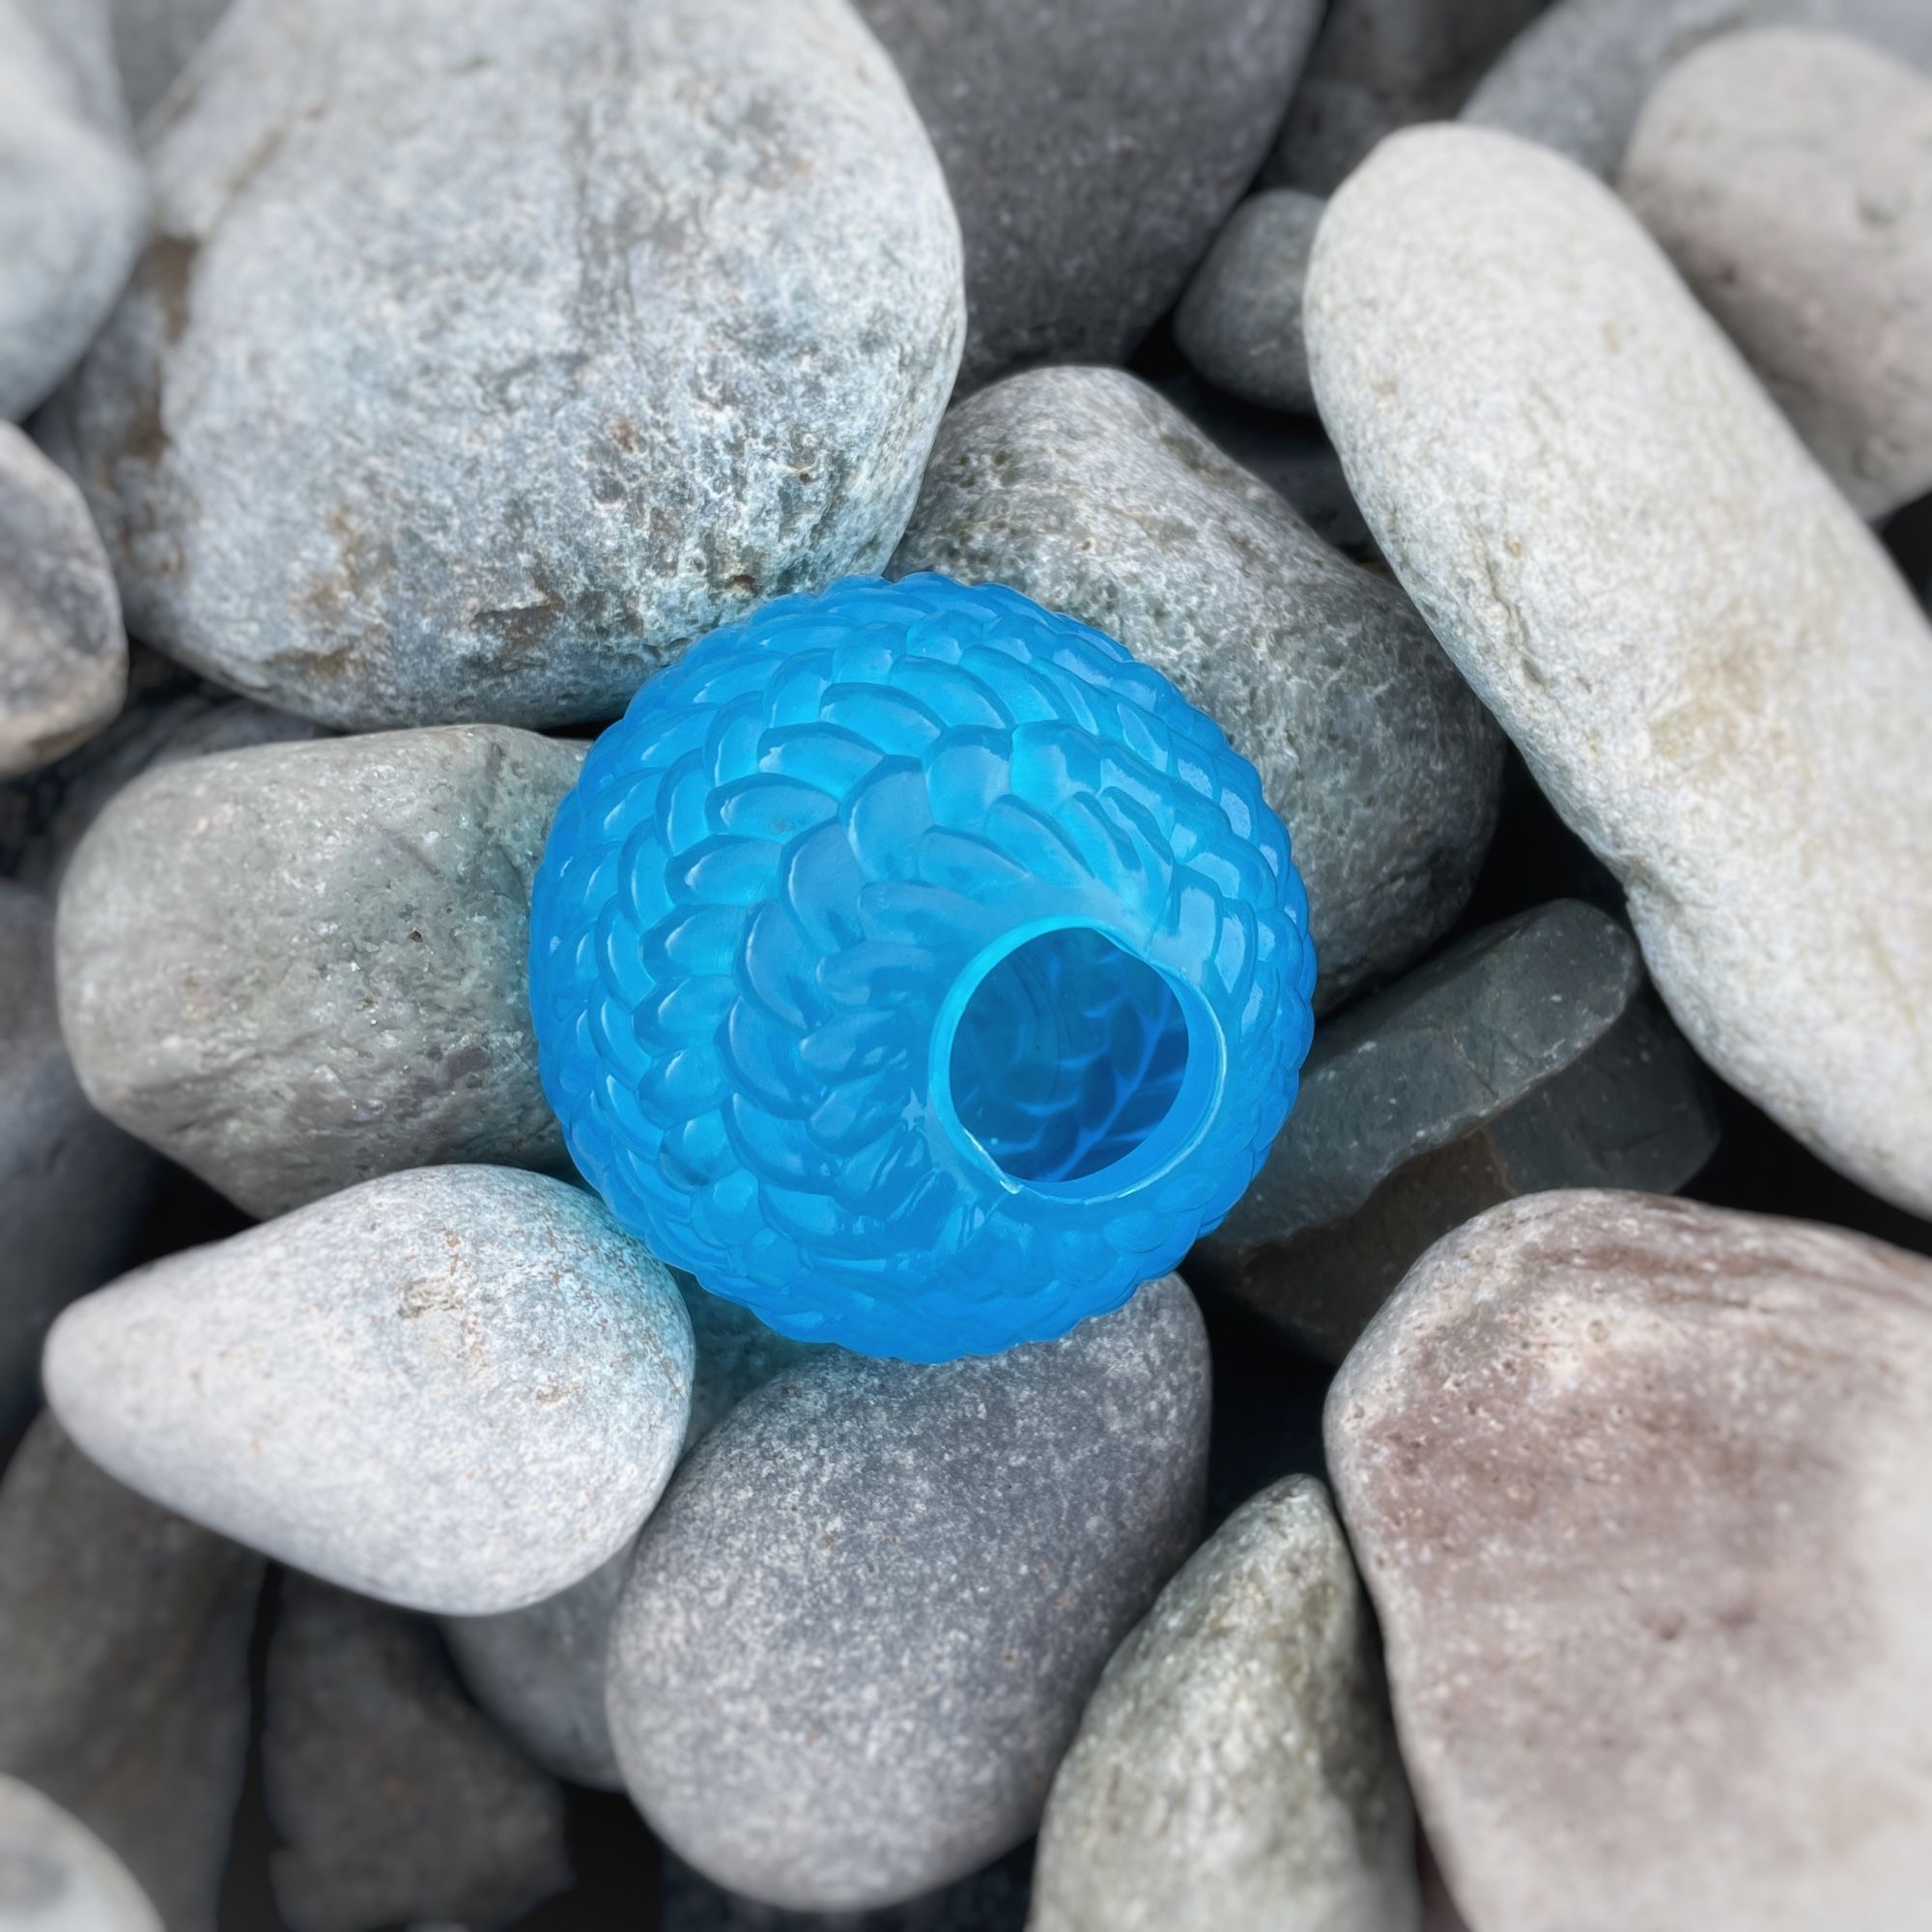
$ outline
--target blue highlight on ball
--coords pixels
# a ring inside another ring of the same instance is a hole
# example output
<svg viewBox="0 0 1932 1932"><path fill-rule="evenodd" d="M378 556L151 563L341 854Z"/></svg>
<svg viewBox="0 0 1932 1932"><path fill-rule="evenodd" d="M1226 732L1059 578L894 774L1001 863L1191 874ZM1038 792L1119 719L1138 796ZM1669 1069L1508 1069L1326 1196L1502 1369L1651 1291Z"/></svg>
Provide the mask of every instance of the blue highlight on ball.
<svg viewBox="0 0 1932 1932"><path fill-rule="evenodd" d="M920 575L896 583L859 578L776 602L691 645L597 742L553 827L533 896L529 982L543 1081L578 1166L619 1221L663 1258L788 1334L908 1360L939 1360L1057 1336L1168 1269L1240 1197L1288 1114L1311 1033L1315 962L1287 833L1216 724L1112 639L1006 589Z"/></svg>

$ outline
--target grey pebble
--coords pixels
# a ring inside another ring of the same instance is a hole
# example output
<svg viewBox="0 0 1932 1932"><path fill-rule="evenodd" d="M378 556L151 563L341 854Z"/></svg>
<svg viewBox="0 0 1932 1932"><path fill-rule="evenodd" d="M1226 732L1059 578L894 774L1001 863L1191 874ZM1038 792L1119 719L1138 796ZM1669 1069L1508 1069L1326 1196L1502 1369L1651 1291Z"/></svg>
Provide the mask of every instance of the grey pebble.
<svg viewBox="0 0 1932 1932"><path fill-rule="evenodd" d="M858 0L858 9L898 64L940 155L964 236L969 327L961 388L972 389L1016 367L1043 360L1122 360L1179 294L1190 270L1261 165L1304 62L1321 13L1320 0L1111 0L1104 7L1041 5L1039 0L981 0L970 7L921 0Z"/></svg>
<svg viewBox="0 0 1932 1932"><path fill-rule="evenodd" d="M115 54L130 117L140 127L232 4L232 0L110 0Z"/></svg>
<svg viewBox="0 0 1932 1932"><path fill-rule="evenodd" d="M1188 1277L1233 1294L1312 1352L1338 1363L1428 1245L1484 1208L1522 1194L1588 1184L1673 1192L1702 1168L1717 1145L1715 1104L1699 1065L1649 988L1634 940L1609 917L1578 901L1556 901L1482 929L1320 1029L1304 1069L1295 1109L1262 1172L1227 1219L1189 1257Z"/></svg>
<svg viewBox="0 0 1932 1932"><path fill-rule="evenodd" d="M43 1368L49 1401L70 1432L103 1466L163 1503L317 1576L409 1607L475 1615L534 1604L586 1576L630 1542L668 1478L685 1429L693 1363L689 1322L669 1275L585 1193L551 1179L497 1168L452 1166L384 1177L215 1244L153 1264L69 1308L51 1331Z"/></svg>
<svg viewBox="0 0 1932 1932"><path fill-rule="evenodd" d="M28 1783L0 1774L0 1926L7 1932L163 1932L162 1921L127 1868L103 1843L79 1821Z"/></svg>
<svg viewBox="0 0 1932 1932"><path fill-rule="evenodd" d="M986 1864L1034 1830L1052 1774L1106 1657L1193 1545L1203 1505L1209 1398L1206 1335L1191 1295L1172 1275L1059 1341L930 1367L829 1354L768 1382L696 1448L646 1529L612 1629L609 1688L611 1724L629 1793L665 1842L720 1885L773 1904L815 1911L857 1910L913 1898Z"/></svg>
<svg viewBox="0 0 1932 1932"><path fill-rule="evenodd" d="M249 1744L249 1638L264 1567L259 1558L140 1497L96 1467L43 1410L0 1479L0 1771L25 1779L64 1805L108 1844L133 1874L173 1932L212 1932Z"/></svg>
<svg viewBox="0 0 1932 1932"><path fill-rule="evenodd" d="M1701 300L1735 341L1822 465L1866 519L1879 520L1932 489L1932 79L1848 37L1785 27L1719 37L1668 71L1643 108L1625 156L1617 186Z"/></svg>
<svg viewBox="0 0 1932 1932"><path fill-rule="evenodd" d="M0 880L0 1230L4 1230L5 1257L0 1263L0 1439L31 1406L42 1342L56 1314L77 1295L101 1284L122 1266L149 1203L159 1164L150 1151L97 1113L80 1089L60 1033L55 992L53 907L40 893Z"/></svg>
<svg viewBox="0 0 1932 1932"><path fill-rule="evenodd" d="M1467 99L1462 118L1551 146L1603 178L1615 174L1644 101L1668 69L1709 40L1746 27L1797 23L1845 32L1924 69L1932 69L1932 9L1922 0L1558 0L1508 47Z"/></svg>
<svg viewBox="0 0 1932 1932"><path fill-rule="evenodd" d="M541 1090L526 981L529 895L553 812L577 777L586 748L501 726L461 725L270 746L178 761L152 771L111 799L80 844L61 884L59 949L61 1018L83 1088L100 1110L258 1216L272 1215L382 1173L455 1160L565 1170L562 1136Z"/></svg>
<svg viewBox="0 0 1932 1932"><path fill-rule="evenodd" d="M1235 211L1188 285L1174 318L1176 342L1193 368L1214 385L1245 400L1281 412L1311 412L1314 407L1301 323L1302 297L1309 255L1325 202L1297 190L1281 188L1252 196Z"/></svg>
<svg viewBox="0 0 1932 1932"><path fill-rule="evenodd" d="M611 716L687 640L778 594L882 564L901 528L956 367L964 318L957 227L932 150L890 63L841 0L257 0L225 22L150 134L158 236L47 428L101 523L135 635L250 696L335 725L365 727L473 719L533 725Z"/></svg>
<svg viewBox="0 0 1932 1932"><path fill-rule="evenodd" d="M19 420L39 405L80 355L109 312L147 234L148 195L114 68L105 0L0 0L0 420Z"/></svg>
<svg viewBox="0 0 1932 1932"><path fill-rule="evenodd" d="M1311 1477L1291 1476L1249 1499L1189 1561L1111 1660L1054 1783L1041 1831L1028 1932L1231 1932L1231 1928L1321 1928L1323 1932L1418 1932L1420 1913L1412 1809L1401 1766L1373 1622L1325 1489Z"/></svg>
<svg viewBox="0 0 1932 1932"><path fill-rule="evenodd" d="M19 430L0 421L0 781L50 763L92 736L118 714L126 689L128 652L111 570L83 500L72 485Z"/></svg>
<svg viewBox="0 0 1932 1932"><path fill-rule="evenodd" d="M979 1871L939 1889L897 1905L861 1912L797 1912L759 1903L717 1887L668 1849L662 1856L660 1932L1023 1932L1027 1918L1032 1848L1030 1843Z"/></svg>
<svg viewBox="0 0 1932 1932"><path fill-rule="evenodd" d="M418 1619L298 1575L283 1581L268 1664L262 1758L269 1815L281 1843L270 1861L275 1902L291 1932L365 1932L419 1918L456 1921L469 1932L495 1932L571 1884L563 1795L554 1781L525 1760L462 1695L431 1627Z"/></svg>
<svg viewBox="0 0 1932 1932"><path fill-rule="evenodd" d="M1267 180L1324 195L1333 191L1381 137L1405 126L1453 114L1503 47L1541 11L1547 0L1334 0L1269 163Z"/></svg>
<svg viewBox="0 0 1932 1932"><path fill-rule="evenodd" d="M1503 756L1501 735L1399 589L1326 547L1275 493L1226 457L1153 390L1121 370L1046 369L1009 379L950 412L892 575L934 568L968 582L998 582L1104 631L1173 680L1258 768L1265 795L1287 824L1308 895L1322 1007L1408 962L1452 923L1466 899L1493 826Z"/></svg>

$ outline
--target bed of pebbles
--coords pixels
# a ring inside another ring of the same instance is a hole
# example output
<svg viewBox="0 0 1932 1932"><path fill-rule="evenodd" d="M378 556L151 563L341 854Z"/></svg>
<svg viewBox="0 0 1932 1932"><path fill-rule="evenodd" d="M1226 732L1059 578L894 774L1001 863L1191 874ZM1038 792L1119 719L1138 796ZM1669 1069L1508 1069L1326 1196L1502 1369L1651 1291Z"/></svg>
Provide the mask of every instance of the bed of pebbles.
<svg viewBox="0 0 1932 1932"><path fill-rule="evenodd" d="M1932 1878L1932 5L1890 0L0 0L0 1927L7 1932L1909 1932ZM1009 585L1115 635L1218 720L1290 826L1311 898L1321 1020L1297 1112L1245 1199L1180 1269L1058 1342L926 1368L794 1344L659 1264L577 1185L537 1079L524 973L531 876L589 735L695 634L844 573L928 570Z"/></svg>

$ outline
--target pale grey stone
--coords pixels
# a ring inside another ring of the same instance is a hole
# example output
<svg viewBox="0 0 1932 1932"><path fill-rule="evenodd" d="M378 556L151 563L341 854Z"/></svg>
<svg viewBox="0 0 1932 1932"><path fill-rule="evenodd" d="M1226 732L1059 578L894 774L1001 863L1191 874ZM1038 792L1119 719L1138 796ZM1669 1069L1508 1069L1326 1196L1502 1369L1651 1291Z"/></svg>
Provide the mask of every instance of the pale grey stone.
<svg viewBox="0 0 1932 1932"><path fill-rule="evenodd" d="M1337 1502L1379 1617L1404 1755L1433 1847L1468 1923L1487 1932L1628 1932L1637 1926L1757 1932L1914 1925L1932 1881L1932 1790L1924 1776L1924 1714L1932 1698L1932 1520L1923 1507L1923 1473L1932 1450L1932 1263L1852 1234L1640 1195L1584 1192L1537 1196L1492 1210L1430 1251L1345 1365L1329 1396L1325 1431Z"/></svg>
<svg viewBox="0 0 1932 1932"><path fill-rule="evenodd" d="M950 412L892 574L934 568L967 582L999 582L1109 634L1175 682L1258 768L1265 796L1286 822L1308 895L1323 1006L1408 962L1452 923L1465 901L1493 826L1502 756L1500 734L1396 585L1331 552L1276 494L1226 457L1153 391L1122 370L1050 369L1011 378Z"/></svg>
<svg viewBox="0 0 1932 1932"><path fill-rule="evenodd" d="M1251 197L1235 211L1188 285L1174 318L1175 341L1195 370L1223 390L1262 406L1284 412L1308 412L1314 408L1300 318L1308 256L1325 202L1293 189L1275 189Z"/></svg>
<svg viewBox="0 0 1932 1932"><path fill-rule="evenodd" d="M1609 917L1577 901L1557 901L1481 929L1321 1028L1303 1069L1295 1108L1262 1171L1228 1218L1189 1255L1188 1278L1234 1295L1312 1353L1339 1363L1420 1253L1481 1209L1521 1194L1584 1184L1673 1192L1706 1164L1718 1141L1714 1101L1696 1060L1649 989L1634 940Z"/></svg>
<svg viewBox="0 0 1932 1932"><path fill-rule="evenodd" d="M31 1785L0 1774L0 1926L11 1932L163 1932L161 1919L124 1865L93 1833Z"/></svg>
<svg viewBox="0 0 1932 1932"><path fill-rule="evenodd" d="M1547 0L1334 0L1269 165L1267 179L1323 195L1332 191L1384 135L1402 127L1453 114L1503 47L1540 12Z"/></svg>
<svg viewBox="0 0 1932 1932"><path fill-rule="evenodd" d="M1908 1210L1932 1213L1932 1031L1923 1022L1932 963L1932 789L1924 782L1924 748L1932 739L1932 629L1893 565L1627 209L1598 182L1549 151L1489 130L1446 125L1392 136L1330 203L1311 267L1306 321L1318 397L1365 515L1434 632L1517 742L1558 812L1620 879L1652 979L1699 1056L1832 1165Z"/></svg>
<svg viewBox="0 0 1932 1932"><path fill-rule="evenodd" d="M139 126L170 88L176 78L232 4L232 0L110 0L115 54L130 116Z"/></svg>
<svg viewBox="0 0 1932 1932"><path fill-rule="evenodd" d="M973 388L1019 365L1045 360L1121 361L1179 293L1192 268L1261 165L1300 72L1322 10L1317 0L1109 0L1105 7L1042 5L1040 0L858 0L859 10L898 64L939 153L964 235L969 330L961 386Z"/></svg>
<svg viewBox="0 0 1932 1932"><path fill-rule="evenodd" d="M62 1021L82 1085L99 1109L258 1215L272 1215L379 1174L453 1160L565 1169L561 1133L540 1088L526 985L529 895L553 812L577 777L585 748L501 726L462 725L272 746L178 761L151 772L113 798L78 847L62 883L58 944Z"/></svg>
<svg viewBox="0 0 1932 1932"><path fill-rule="evenodd" d="M918 1896L988 1862L1033 1831L1053 1771L1107 1656L1190 1548L1203 1508L1209 1369L1199 1310L1171 1275L1059 1341L930 1367L830 1353L767 1382L696 1448L645 1530L611 1632L608 1705L628 1791L664 1841L718 1884L772 1904L817 1911L859 1910Z"/></svg>
<svg viewBox="0 0 1932 1932"><path fill-rule="evenodd" d="M6 1247L0 1265L0 1438L23 1418L31 1404L41 1346L52 1319L75 1296L101 1284L123 1265L148 1204L159 1164L148 1150L96 1112L79 1087L59 1030L55 994L53 908L40 894L0 880L0 1232Z"/></svg>
<svg viewBox="0 0 1932 1932"><path fill-rule="evenodd" d="M571 1883L563 1796L554 1781L522 1758L461 1695L431 1627L395 1610L295 1575L285 1579L269 1656L262 1767L270 1814L282 1846L270 1856L275 1902L291 1932L364 1932L418 1918L453 1919L469 1932L495 1932Z"/></svg>
<svg viewBox="0 0 1932 1932"><path fill-rule="evenodd" d="M16 421L42 402L99 329L131 269L147 231L147 192L115 73L105 0L0 0L0 419Z"/></svg>
<svg viewBox="0 0 1932 1932"><path fill-rule="evenodd" d="M958 232L936 159L891 65L840 0L250 0L203 50L149 144L159 234L48 429L101 523L135 635L248 695L327 723L355 727L465 720L538 724L613 714L688 639L777 594L881 565L901 528L955 370L963 324Z"/></svg>
<svg viewBox="0 0 1932 1932"><path fill-rule="evenodd" d="M147 1501L96 1468L43 1410L0 1480L0 1770L26 1779L73 1813L124 1861L174 1932L212 1932L249 1744L249 1636L264 1567L259 1558ZM5 1881L0 1877L0 1925L8 1925Z"/></svg>
<svg viewBox="0 0 1932 1932"><path fill-rule="evenodd" d="M128 652L112 573L84 503L74 487L21 432L0 421L0 779L9 779L50 763L101 729L119 711L127 685Z"/></svg>
<svg viewBox="0 0 1932 1932"><path fill-rule="evenodd" d="M1643 102L1668 68L1712 38L1754 25L1791 23L1839 30L1879 46L1921 68L1932 69L1932 9L1921 0L1559 0L1514 41L1473 92L1463 110L1464 119L1523 136L1557 149L1602 177L1615 173Z"/></svg>
<svg viewBox="0 0 1932 1932"><path fill-rule="evenodd" d="M1703 303L1726 328L1819 461L1866 518L1879 519L1932 489L1932 80L1848 37L1794 28L1725 35L1667 72L1639 117L1624 159L1618 186Z"/></svg>
<svg viewBox="0 0 1932 1932"><path fill-rule="evenodd" d="M1054 1781L1040 1833L1029 1932L1226 1932L1235 1927L1322 1927L1338 1932L1416 1932L1420 1921L1412 1813L1397 1751L1375 1634L1348 1548L1321 1483L1293 1475L1249 1499L1189 1561L1111 1660Z"/></svg>
<svg viewBox="0 0 1932 1932"><path fill-rule="evenodd" d="M633 1538L669 1475L685 1427L693 1368L689 1321L668 1274L584 1192L543 1177L499 1168L448 1167L383 1177L218 1243L156 1262L68 1309L50 1333L43 1370L49 1400L68 1431L103 1467L162 1503L324 1578L409 1607L478 1615L534 1604L590 1574Z"/></svg>

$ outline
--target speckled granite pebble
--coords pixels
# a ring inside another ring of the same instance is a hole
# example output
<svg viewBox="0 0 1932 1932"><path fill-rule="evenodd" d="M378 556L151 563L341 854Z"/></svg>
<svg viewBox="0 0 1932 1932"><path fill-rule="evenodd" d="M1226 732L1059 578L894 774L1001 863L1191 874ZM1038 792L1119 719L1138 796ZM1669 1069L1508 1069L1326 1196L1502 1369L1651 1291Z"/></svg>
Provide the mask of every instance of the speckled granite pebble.
<svg viewBox="0 0 1932 1932"><path fill-rule="evenodd" d="M671 1471L687 1417L693 1361L689 1322L670 1277L582 1190L511 1169L453 1166L384 1177L216 1244L158 1261L68 1309L49 1337L43 1371L50 1403L80 1445L110 1471L165 1504L315 1575L408 1606L467 1615L517 1608L554 1594L608 1561L635 1533Z"/></svg>
<svg viewBox="0 0 1932 1932"><path fill-rule="evenodd" d="M1191 280L1173 321L1177 344L1195 370L1221 389L1262 406L1284 412L1310 412L1314 408L1300 317L1308 256L1325 202L1293 189L1275 189L1251 197L1235 211Z"/></svg>
<svg viewBox="0 0 1932 1932"><path fill-rule="evenodd" d="M1634 1926L1760 1932L1914 1925L1932 1881L1932 1789L1924 1776L1924 1713L1932 1704L1932 1523L1922 1500L1932 1443L1932 1263L1851 1234L1637 1194L1547 1194L1493 1209L1429 1251L1345 1366L1328 1398L1326 1434L1337 1501L1379 1616L1405 1759L1433 1846L1469 1923L1485 1932L1631 1932Z"/></svg>
<svg viewBox="0 0 1932 1932"><path fill-rule="evenodd" d="M1246 1502L1179 1574L1110 1662L1055 1780L1040 1834L1029 1932L1230 1932L1230 1928L1320 1927L1341 1932L1417 1932L1419 1914L1412 1814L1397 1751L1376 1639L1346 1543L1321 1483L1292 1476Z"/></svg>
<svg viewBox="0 0 1932 1932"><path fill-rule="evenodd" d="M81 843L62 881L59 942L61 1017L82 1086L101 1111L258 1215L272 1215L383 1173L451 1160L565 1169L562 1137L539 1084L526 977L530 889L554 808L575 781L585 748L505 727L470 724L251 749L171 763L115 795Z"/></svg>
<svg viewBox="0 0 1932 1932"><path fill-rule="evenodd" d="M950 412L893 574L934 568L965 582L998 582L1114 636L1212 717L1259 770L1266 796L1287 824L1309 897L1322 1005L1411 959L1452 922L1466 898L1493 825L1502 756L1500 735L1399 590L1321 544L1277 494L1238 468L1147 385L1120 370L1049 369L1009 379Z"/></svg>
<svg viewBox="0 0 1932 1932"><path fill-rule="evenodd" d="M1517 742L1544 793L1621 882L1653 981L1699 1056L1822 1158L1901 1208L1932 1213L1932 1033L1923 1022L1932 960L1932 787L1925 782L1925 746L1932 741L1932 630L1896 569L1628 210L1601 184L1548 150L1485 129L1446 125L1392 136L1332 200L1313 255L1305 315L1317 394L1365 516L1434 633Z"/></svg>
<svg viewBox="0 0 1932 1932"><path fill-rule="evenodd" d="M31 1785L0 1774L0 1923L11 1932L163 1932L161 1919L124 1865L95 1834Z"/></svg>
<svg viewBox="0 0 1932 1932"><path fill-rule="evenodd" d="M665 1841L717 1883L780 1906L855 1910L917 1896L986 1863L1033 1831L1054 1769L1107 1655L1192 1546L1203 1497L1209 1390L1205 1330L1186 1289L1171 1275L1060 1341L931 1367L831 1355L785 1373L755 1393L696 1447L647 1527L612 1629L609 1689L611 1724L628 1790Z"/></svg>
<svg viewBox="0 0 1932 1932"><path fill-rule="evenodd" d="M661 1868L662 1907L658 1932L1025 1932L1033 1847L1029 1843L986 1867L935 1891L898 1905L859 1912L804 1913L762 1904L717 1887L668 1850L664 1851Z"/></svg>
<svg viewBox="0 0 1932 1932"><path fill-rule="evenodd" d="M47 428L100 521L135 635L273 706L351 728L475 719L534 725L612 715L683 642L772 596L883 563L902 526L956 366L964 321L958 233L938 163L892 66L841 0L257 0L224 23L149 145L159 234Z"/></svg>
<svg viewBox="0 0 1932 1932"><path fill-rule="evenodd" d="M1668 72L1637 119L1617 185L1700 299L1726 328L1825 469L1865 517L1877 520L1932 489L1932 79L1845 36L1786 29L1722 36Z"/></svg>
<svg viewBox="0 0 1932 1932"><path fill-rule="evenodd" d="M293 1575L284 1580L268 1667L262 1756L269 1815L281 1845L270 1857L275 1902L291 1932L366 1932L417 1918L457 1920L468 1932L497 1932L571 1882L563 1796L553 1781L523 1759L460 1694L432 1629L412 1616Z"/></svg>

